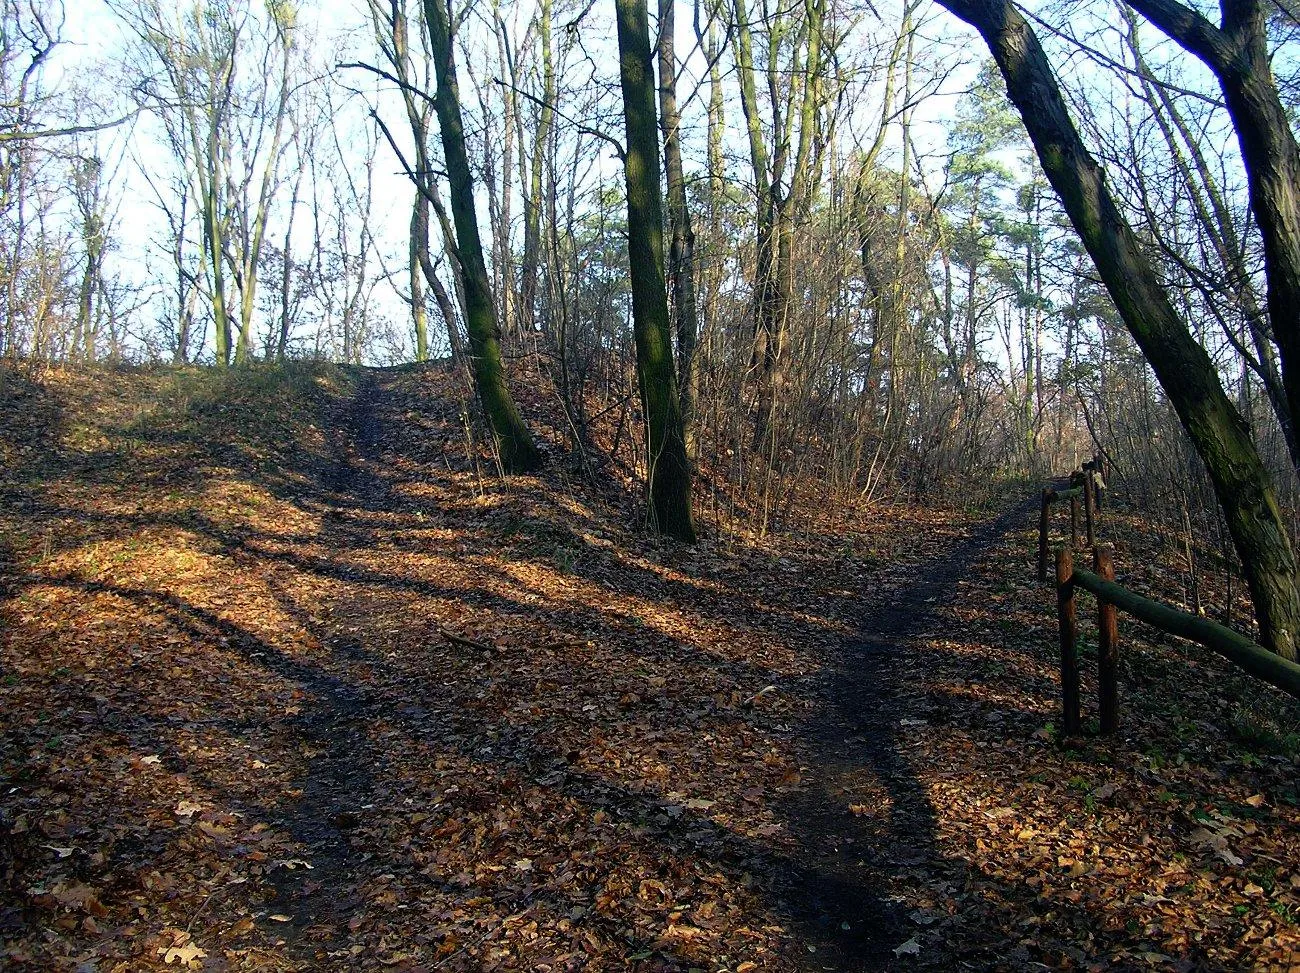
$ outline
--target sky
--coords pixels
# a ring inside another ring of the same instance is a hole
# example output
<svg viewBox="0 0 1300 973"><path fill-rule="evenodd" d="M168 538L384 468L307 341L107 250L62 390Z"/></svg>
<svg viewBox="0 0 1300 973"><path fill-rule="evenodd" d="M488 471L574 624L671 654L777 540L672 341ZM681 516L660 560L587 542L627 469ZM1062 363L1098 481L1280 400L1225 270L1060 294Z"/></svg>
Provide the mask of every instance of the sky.
<svg viewBox="0 0 1300 973"><path fill-rule="evenodd" d="M106 155L128 142L128 156L121 166L124 189L118 226L119 244L113 267L127 279L143 282L165 259L156 246L160 220L144 170L159 163L159 150L150 137L158 123L145 116L132 126L107 133L100 142ZM962 88L974 75L978 51L968 43L951 44L952 20L933 4L920 13L922 35L927 39L921 57L940 62L936 93L916 106L913 137L927 171L936 173L945 153L947 124ZM399 292L404 276L407 223L412 190L390 149L381 144L377 161L374 221L382 262L391 279L374 291L375 308L397 321L410 315ZM103 0L68 0L65 48L58 65L72 78L101 70L102 62L124 46L126 34ZM305 1L299 15L300 23L316 37L314 54L322 72L333 67L331 53L339 43L350 43L358 59L371 60L366 10L361 3L328 3ZM686 109L687 167L701 165L704 141L699 135L707 92L693 93L704 79L705 63L692 27L691 4L679 4L677 49L686 62L679 84L679 96ZM617 82L609 12L596 5L580 27L580 56L575 55L572 70L581 77L562 79L577 84L593 73L611 89ZM349 71L344 80L369 92L345 104L353 136L362 129L368 107L377 104L406 151L399 101L362 72ZM857 46L846 52L849 57L869 59L868 43L884 43L891 27L889 7L885 5L883 25L864 11ZM858 100L844 133L867 138L878 112L869 88L854 92ZM739 125L739 108L729 107L729 149L735 175L746 176L747 155ZM602 149L593 168L582 174L589 181L610 183L622 177L614 153ZM462 65L462 96L469 101L467 74L486 81L487 64ZM531 4L512 5L513 20L522 32L531 18ZM312 244L303 225L294 225L300 248ZM612 134L621 137L617 118L605 121ZM480 222L486 222L486 199L480 191ZM483 29L471 16L467 30ZM896 136L889 145L896 155Z"/></svg>

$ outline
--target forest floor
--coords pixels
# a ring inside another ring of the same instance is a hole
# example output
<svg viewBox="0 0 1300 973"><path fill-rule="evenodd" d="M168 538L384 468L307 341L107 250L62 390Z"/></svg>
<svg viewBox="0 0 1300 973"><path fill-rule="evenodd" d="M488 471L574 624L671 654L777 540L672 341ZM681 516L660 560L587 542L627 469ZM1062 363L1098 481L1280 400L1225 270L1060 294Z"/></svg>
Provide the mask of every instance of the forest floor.
<svg viewBox="0 0 1300 973"><path fill-rule="evenodd" d="M1023 487L983 510L877 505L832 528L810 510L804 530L764 540L712 536L693 548L657 543L635 528L636 497L619 486L593 487L556 456L543 475L502 481L479 473L467 455L453 375L443 368L375 370L301 366L227 376L198 371L0 373L0 966L21 970L572 970L1237 969L1300 969L1300 707L1203 653L1124 622L1124 726L1118 737L1059 740L1053 592L1034 583L1033 515ZM1184 597L1174 550L1126 515L1107 512L1102 533L1116 541L1121 579L1170 600ZM1221 592L1207 576L1201 592L1210 608Z"/></svg>

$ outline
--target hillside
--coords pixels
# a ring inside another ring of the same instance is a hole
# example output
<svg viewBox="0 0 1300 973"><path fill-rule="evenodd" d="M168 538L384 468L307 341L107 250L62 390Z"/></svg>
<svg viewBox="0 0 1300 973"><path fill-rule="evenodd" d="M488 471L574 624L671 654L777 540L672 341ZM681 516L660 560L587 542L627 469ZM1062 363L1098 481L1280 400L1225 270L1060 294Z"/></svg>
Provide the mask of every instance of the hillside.
<svg viewBox="0 0 1300 973"><path fill-rule="evenodd" d="M1300 955L1300 745L1298 709L1199 653L1137 638L1127 665L1123 738L1057 742L1052 594L1035 586L1027 489L987 511L885 507L828 518L809 510L803 531L761 541L715 530L696 549L659 544L638 530L635 485L581 476L557 450L543 475L500 481L466 441L456 374L437 366L384 370L300 365L283 370L0 373L0 775L7 784L0 798L0 954L13 969L711 970L720 971L912 968L1218 968L1286 964ZM1122 563L1153 566L1166 554L1118 518ZM524 402L545 429L544 401Z"/></svg>

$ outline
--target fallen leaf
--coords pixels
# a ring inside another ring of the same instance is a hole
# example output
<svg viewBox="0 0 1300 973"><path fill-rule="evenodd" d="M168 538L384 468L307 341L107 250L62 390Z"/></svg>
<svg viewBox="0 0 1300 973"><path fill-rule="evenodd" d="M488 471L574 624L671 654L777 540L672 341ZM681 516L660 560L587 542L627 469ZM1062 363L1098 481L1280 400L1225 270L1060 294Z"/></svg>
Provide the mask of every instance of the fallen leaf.
<svg viewBox="0 0 1300 973"><path fill-rule="evenodd" d="M204 958L208 955L206 951L193 943L167 948L163 954L163 960L165 964L179 963L184 966L188 966L195 962Z"/></svg>
<svg viewBox="0 0 1300 973"><path fill-rule="evenodd" d="M896 947L893 951L896 956L911 955L919 955L921 951L921 945L917 939L914 937Z"/></svg>

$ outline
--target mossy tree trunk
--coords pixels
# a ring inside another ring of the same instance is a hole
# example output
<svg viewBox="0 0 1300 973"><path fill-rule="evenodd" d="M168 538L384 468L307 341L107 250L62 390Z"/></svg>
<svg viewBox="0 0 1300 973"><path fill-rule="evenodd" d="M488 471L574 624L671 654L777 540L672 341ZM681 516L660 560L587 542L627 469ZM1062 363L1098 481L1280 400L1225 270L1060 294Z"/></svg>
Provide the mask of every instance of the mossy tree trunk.
<svg viewBox="0 0 1300 973"><path fill-rule="evenodd" d="M688 543L696 540L691 507L691 476L686 449L672 351L672 342L664 266L663 211L654 82L646 0L615 0L627 144L623 160L627 192L629 257L638 376L648 435L647 471L652 522L658 531Z"/></svg>
<svg viewBox="0 0 1300 973"><path fill-rule="evenodd" d="M423 0L437 86L434 107L439 120L448 179L451 211L456 233L456 249L462 271L465 293L465 313L471 361L480 403L496 441L503 468L510 473L526 472L540 467L542 460L506 384L490 280L487 272L476 215L473 181L468 159L452 51L449 14L445 0Z"/></svg>
<svg viewBox="0 0 1300 973"><path fill-rule="evenodd" d="M1288 659L1295 659L1300 610L1295 581L1295 560L1270 480L1244 421L1227 396L1213 363L1177 314L1154 269L1104 183L1104 173L1086 149L1072 121L1049 63L1033 29L1008 0L940 0L941 4L980 32L993 54L1041 162L1129 330L1152 367L1207 468L1246 574L1264 644Z"/></svg>
<svg viewBox="0 0 1300 973"><path fill-rule="evenodd" d="M676 0L659 0L659 107L663 141L670 236L668 259L669 278L673 289L676 324L680 405L689 455L695 452L694 416L699 384L697 291L696 286L695 237L689 208L681 149L681 119L676 92L675 22L674 11Z"/></svg>
<svg viewBox="0 0 1300 973"><path fill-rule="evenodd" d="M1282 380L1290 410L1277 414L1284 427L1300 413L1300 150L1272 73L1266 32L1268 12L1273 8L1260 0L1221 0L1221 26L1216 26L1195 10L1173 0L1128 0L1128 5L1205 64L1219 83L1238 141L1248 180L1251 210L1263 241L1268 317L1280 354Z"/></svg>

